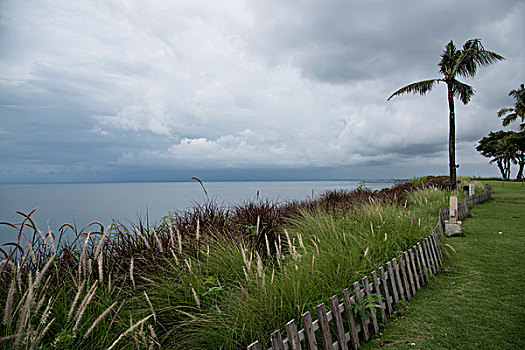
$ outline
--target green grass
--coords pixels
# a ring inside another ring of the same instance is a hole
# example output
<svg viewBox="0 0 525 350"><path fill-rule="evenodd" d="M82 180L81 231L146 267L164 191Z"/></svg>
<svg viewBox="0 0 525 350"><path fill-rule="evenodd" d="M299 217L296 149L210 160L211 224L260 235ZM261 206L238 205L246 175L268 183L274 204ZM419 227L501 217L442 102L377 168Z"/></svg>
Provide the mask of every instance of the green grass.
<svg viewBox="0 0 525 350"><path fill-rule="evenodd" d="M508 183L502 188L499 182L485 182L494 189L494 200L471 209L472 218L464 219L463 226L464 237L449 238L444 240L444 248L447 253L443 268L450 267L450 273L444 270L438 275L412 299L405 314L390 321L377 339L365 344L364 349L384 348L399 349L525 349L525 276L524 272L525 244L525 189L518 183ZM446 245L453 247L454 251Z"/></svg>

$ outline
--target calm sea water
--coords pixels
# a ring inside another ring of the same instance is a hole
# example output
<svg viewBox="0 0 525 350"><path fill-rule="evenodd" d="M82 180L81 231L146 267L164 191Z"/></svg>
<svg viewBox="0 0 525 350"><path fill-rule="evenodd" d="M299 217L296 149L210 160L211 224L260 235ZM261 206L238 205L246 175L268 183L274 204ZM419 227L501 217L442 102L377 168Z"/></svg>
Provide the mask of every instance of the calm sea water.
<svg viewBox="0 0 525 350"><path fill-rule="evenodd" d="M37 211L32 216L40 230L46 231L48 225L54 232L64 223L70 223L81 229L94 220L99 221L106 225L116 219L124 224L135 223L148 218L150 223L156 223L170 211L181 211L188 210L197 203L206 202L206 197L199 183L195 182L172 182L160 183L106 183L84 184L0 184L0 222L20 222L21 218L15 211L27 213L37 207ZM329 189L356 189L359 181L287 181L285 182L213 182L205 183L209 198L226 205L233 205L255 199L258 190L261 198L281 202L289 200L299 200L318 195ZM16 230L0 224L0 244L16 240ZM366 186L374 190L392 186L393 182L367 182Z"/></svg>

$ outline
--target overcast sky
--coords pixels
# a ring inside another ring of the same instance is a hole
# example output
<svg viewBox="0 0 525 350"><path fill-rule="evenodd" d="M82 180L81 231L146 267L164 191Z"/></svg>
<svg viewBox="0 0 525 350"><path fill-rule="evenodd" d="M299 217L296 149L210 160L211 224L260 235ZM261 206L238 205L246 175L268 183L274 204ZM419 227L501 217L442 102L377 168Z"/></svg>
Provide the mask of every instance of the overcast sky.
<svg viewBox="0 0 525 350"><path fill-rule="evenodd" d="M463 81L473 85L477 93L466 107L457 100L457 161L460 175L499 175L496 167L475 153L476 142L490 131L502 129L496 111L513 103L507 93L525 80L525 1L500 0L442 1L319 1L73 0L0 0L0 182L179 180L197 176L209 179L374 178L406 177L448 173L448 113L445 86L439 85L428 96L401 96L386 102L389 95L400 87L418 80L439 77L437 64L445 44L452 40L459 47L470 38L480 38L486 49L501 53L507 60L480 70L475 78Z"/></svg>

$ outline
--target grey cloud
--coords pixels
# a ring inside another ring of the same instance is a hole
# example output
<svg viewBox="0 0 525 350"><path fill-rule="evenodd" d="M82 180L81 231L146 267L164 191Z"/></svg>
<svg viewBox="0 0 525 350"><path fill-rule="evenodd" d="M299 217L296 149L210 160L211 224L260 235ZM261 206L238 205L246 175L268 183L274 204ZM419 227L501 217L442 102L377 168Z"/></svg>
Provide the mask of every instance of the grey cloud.
<svg viewBox="0 0 525 350"><path fill-rule="evenodd" d="M447 147L442 143L436 143L432 144L410 144L404 147L396 148L395 150L395 154L403 155L414 156L426 157L435 156L436 153L445 151Z"/></svg>
<svg viewBox="0 0 525 350"><path fill-rule="evenodd" d="M424 73L435 75L438 69L437 64L442 48L449 40L454 39L459 47L465 40L477 35L476 28L489 29L484 26L489 20L493 26L500 24L507 14L516 9L520 2L514 0L496 3L471 1L458 3L454 1L422 1L415 3L411 1L382 2L378 1L348 2L344 1L308 2L302 6L292 5L287 3L259 5L264 8L255 27L257 40L251 43L253 47L266 55L270 63L280 56L280 63L290 60L298 65L304 75L312 79L334 83L348 82L358 79L370 79L392 74L397 71L417 69Z"/></svg>
<svg viewBox="0 0 525 350"><path fill-rule="evenodd" d="M44 3L8 0L0 3L0 119L0 158L2 162L0 181L19 179L84 179L169 179L170 174L191 174L193 170L235 177L235 169L251 178L260 169L260 174L300 174L302 168L319 177L350 173L374 176L390 171L397 176L427 170L446 172L447 110L444 86L437 87L429 96L403 96L386 103L386 98L397 88L413 81L437 76L439 53L451 38L459 45L471 37L481 37L486 47L506 55L507 60L480 72L471 82L478 93L467 107L457 105L458 157L471 154L472 143L500 125L494 113L509 104L508 91L519 86L524 75L525 39L523 17L525 6L522 1L448 1L391 2L367 1L239 2L202 5L193 1L130 3L125 7L113 2L81 2L57 1L52 8ZM484 170L485 160L474 157L470 167Z"/></svg>

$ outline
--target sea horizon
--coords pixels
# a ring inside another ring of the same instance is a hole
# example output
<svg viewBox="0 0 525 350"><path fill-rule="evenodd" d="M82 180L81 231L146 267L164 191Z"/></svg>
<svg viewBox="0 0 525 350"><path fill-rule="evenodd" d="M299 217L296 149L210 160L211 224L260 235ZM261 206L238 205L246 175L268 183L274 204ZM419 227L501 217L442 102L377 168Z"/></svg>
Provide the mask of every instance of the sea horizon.
<svg viewBox="0 0 525 350"><path fill-rule="evenodd" d="M337 178L315 179L304 178L290 179L215 179L207 180L199 178L203 183L232 182L323 182L327 181L334 182L352 181L376 183L391 182L398 182L409 181L409 178ZM10 181L0 182L0 185L30 185L53 184L107 184L130 183L184 183L197 182L194 179L182 180L114 180L102 181L98 180L94 181L28 181L22 182Z"/></svg>

